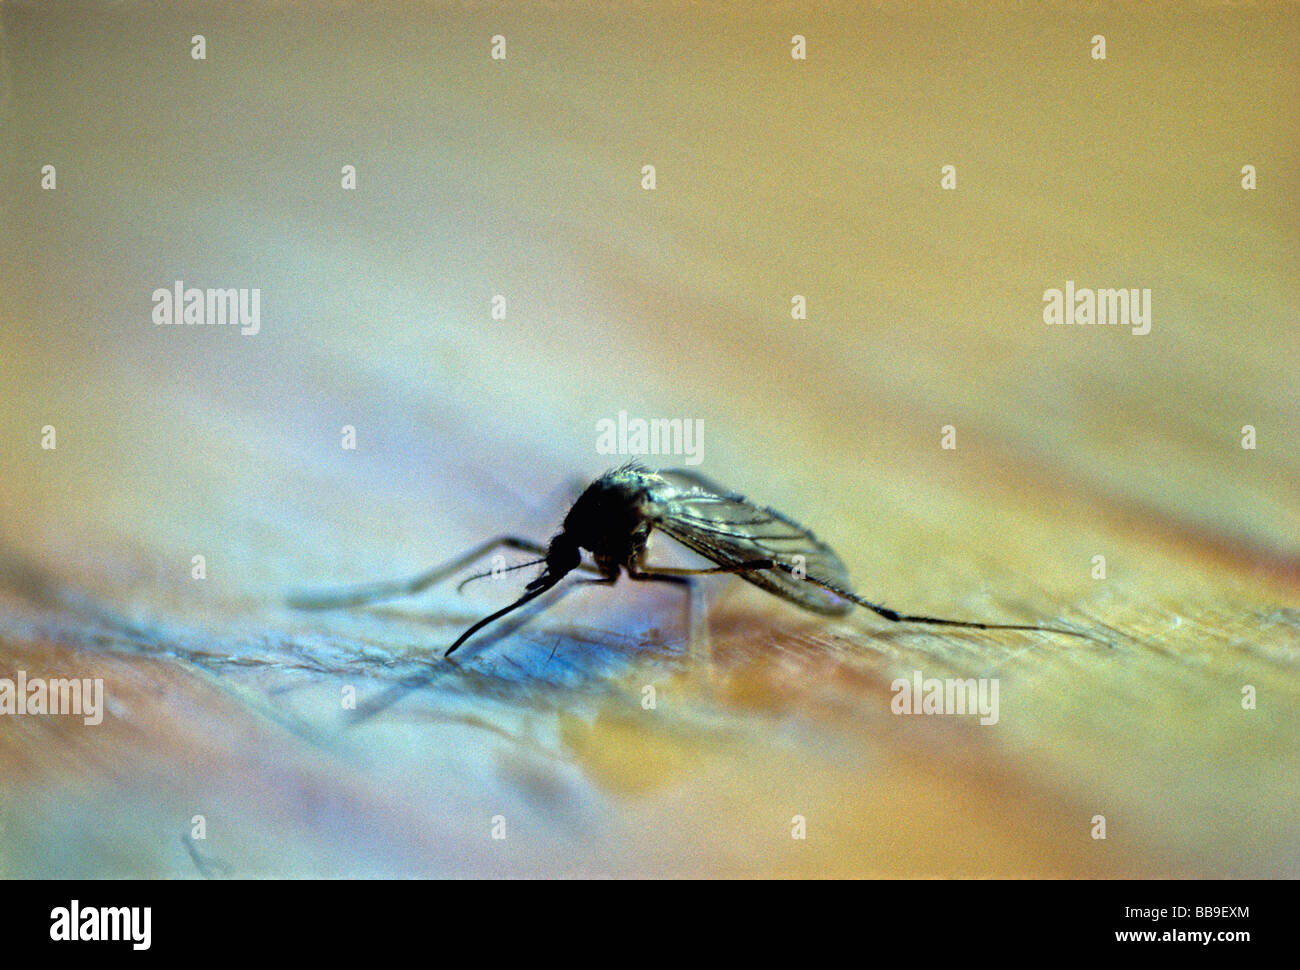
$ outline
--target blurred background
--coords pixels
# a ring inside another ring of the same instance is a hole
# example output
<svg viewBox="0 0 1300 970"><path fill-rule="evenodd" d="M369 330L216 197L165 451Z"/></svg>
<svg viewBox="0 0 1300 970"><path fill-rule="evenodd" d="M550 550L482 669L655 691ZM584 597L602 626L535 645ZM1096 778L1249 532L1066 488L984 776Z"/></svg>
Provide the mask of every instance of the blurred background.
<svg viewBox="0 0 1300 970"><path fill-rule="evenodd" d="M0 876L358 876L363 875L1292 876L1299 875L1300 457L1297 430L1300 5L1294 4L618 3L7 3L0 4L0 676L104 678L106 718L0 716ZM577 587L440 660L462 628L515 598L533 570L348 612L297 613L283 606L286 590L403 577L506 531L548 540L581 484L626 459L597 452L596 423L619 415L703 421L702 472L803 522L838 549L862 595L903 611L993 622L1067 625L1096 639L893 625L867 613L823 620L727 576L706 580L707 641L691 637L681 591L647 584ZM891 682L913 675L999 679L1000 721L891 714ZM1151 289L1151 329L1045 325L1043 294L1075 285ZM184 286L260 289L260 329L155 325L153 293Z"/></svg>

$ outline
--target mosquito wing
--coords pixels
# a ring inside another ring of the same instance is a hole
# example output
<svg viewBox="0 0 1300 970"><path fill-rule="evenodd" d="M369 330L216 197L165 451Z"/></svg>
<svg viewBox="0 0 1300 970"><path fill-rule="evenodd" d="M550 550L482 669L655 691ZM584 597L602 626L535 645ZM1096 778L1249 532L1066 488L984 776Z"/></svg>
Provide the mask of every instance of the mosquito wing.
<svg viewBox="0 0 1300 970"><path fill-rule="evenodd" d="M683 470L667 470L652 476L651 500L653 525L683 545L724 567L762 559L778 562L845 590L850 589L846 569L836 553L806 528L771 508L761 507L695 473ZM827 590L775 568L737 573L740 577L809 611L829 615L843 615L852 608L852 604Z"/></svg>

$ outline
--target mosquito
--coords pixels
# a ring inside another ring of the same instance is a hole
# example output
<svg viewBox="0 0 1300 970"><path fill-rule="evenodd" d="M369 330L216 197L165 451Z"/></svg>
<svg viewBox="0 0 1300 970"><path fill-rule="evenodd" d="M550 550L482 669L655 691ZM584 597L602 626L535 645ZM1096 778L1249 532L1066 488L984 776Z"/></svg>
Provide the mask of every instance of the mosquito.
<svg viewBox="0 0 1300 970"><path fill-rule="evenodd" d="M690 584L697 575L731 573L810 612L828 616L843 616L859 605L890 621L977 629L1045 632L1091 639L1084 633L1046 626L974 622L903 613L866 600L852 590L845 566L835 552L805 527L772 508L760 506L687 469L654 472L631 464L607 472L588 486L568 511L560 530L547 546L516 536L502 536L483 543L460 556L409 579L290 596L289 605L305 610L355 606L421 592L498 548L511 548L540 557L507 568L511 570L544 564L542 573L526 585L519 599L470 625L443 653L447 658L479 631L549 591L574 569L597 576L587 582L613 585L624 571L630 580ZM648 538L656 529L717 565L706 568L673 568L648 566L645 561ZM470 575L460 586L494 573ZM591 563L583 561L582 549L591 555Z"/></svg>

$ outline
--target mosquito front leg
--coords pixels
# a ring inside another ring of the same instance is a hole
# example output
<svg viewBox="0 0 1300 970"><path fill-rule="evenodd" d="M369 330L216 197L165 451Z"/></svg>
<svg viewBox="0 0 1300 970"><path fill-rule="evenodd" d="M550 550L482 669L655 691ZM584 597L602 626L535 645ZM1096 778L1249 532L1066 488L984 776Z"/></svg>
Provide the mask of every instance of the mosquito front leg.
<svg viewBox="0 0 1300 970"><path fill-rule="evenodd" d="M290 594L287 600L289 606L300 609L327 609L361 605L381 600L419 593L460 570L497 548L508 548L531 553L544 558L547 551L546 547L527 539L511 536L503 536L484 542L458 557L411 578L321 591L305 591Z"/></svg>

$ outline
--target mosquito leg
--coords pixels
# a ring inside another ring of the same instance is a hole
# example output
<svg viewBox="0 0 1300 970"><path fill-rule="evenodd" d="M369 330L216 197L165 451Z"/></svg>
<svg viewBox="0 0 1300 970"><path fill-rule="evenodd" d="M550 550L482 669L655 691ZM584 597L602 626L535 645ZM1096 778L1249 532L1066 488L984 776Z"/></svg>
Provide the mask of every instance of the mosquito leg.
<svg viewBox="0 0 1300 970"><path fill-rule="evenodd" d="M767 568L757 565L757 561L732 567L722 567L698 569L657 568L646 572L640 562L628 570L629 578L636 581L655 581L671 583L686 587L687 595L687 628L689 632L689 652L695 665L707 660L707 669L713 671L711 641L709 632L707 603L703 585L694 581L695 576L718 573L739 572L749 568Z"/></svg>
<svg viewBox="0 0 1300 970"><path fill-rule="evenodd" d="M495 549L501 547L514 549L545 557L547 548L528 539L511 536L503 536L484 542L458 557L408 579L367 584L330 590L293 592L286 598L289 606L300 609L326 609L360 605L386 599L419 593L456 572Z"/></svg>
<svg viewBox="0 0 1300 970"><path fill-rule="evenodd" d="M893 622L910 622L985 630L1001 629L1056 633L1091 640L1095 639L1085 633L1049 626L986 623L954 620L921 615L903 614L884 606L870 602L848 590L805 573L798 578L820 587L862 607L866 608ZM754 560L748 562L727 566L697 570L662 569L638 575L628 574L634 578L657 576L684 576L714 573L739 573L769 569L778 569L795 576L795 566L772 560Z"/></svg>
<svg viewBox="0 0 1300 970"><path fill-rule="evenodd" d="M690 647L693 661L698 665L702 663L709 672L711 682L716 669L713 663L713 654L708 619L709 613L705 585L688 579L689 600L688 600L690 639Z"/></svg>
<svg viewBox="0 0 1300 970"><path fill-rule="evenodd" d="M642 565L638 564L635 570L628 570L629 578L636 580L656 580L660 579L668 581L703 575L730 573L742 573L776 568L780 565L769 559L761 559L731 565L706 568L686 568L656 567L648 571L642 571Z"/></svg>
<svg viewBox="0 0 1300 970"><path fill-rule="evenodd" d="M1031 625L987 623L955 620L922 615L905 614L866 600L848 590L805 573L802 579L872 611L886 619L895 622L909 622L984 630L1012 630L1046 632L1093 640L1088 634L1055 627ZM774 566L794 575L794 567L778 562Z"/></svg>
<svg viewBox="0 0 1300 970"><path fill-rule="evenodd" d="M712 653L707 620L708 612L703 585L693 581L693 577L714 574L734 574L774 568L777 564L771 559L759 559L736 564L704 568L684 568L656 567L646 570L643 563L638 562L627 572L631 579L640 581L653 580L682 583L688 586L690 593L689 605L690 613L688 620L691 632L692 655L712 659ZM711 662L708 668L713 669Z"/></svg>

